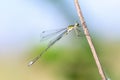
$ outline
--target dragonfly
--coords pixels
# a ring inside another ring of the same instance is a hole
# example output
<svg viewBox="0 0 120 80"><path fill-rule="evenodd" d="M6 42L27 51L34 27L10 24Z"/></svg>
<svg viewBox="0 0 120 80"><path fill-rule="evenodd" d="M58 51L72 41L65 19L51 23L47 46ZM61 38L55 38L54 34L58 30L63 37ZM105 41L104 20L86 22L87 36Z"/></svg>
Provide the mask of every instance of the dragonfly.
<svg viewBox="0 0 120 80"><path fill-rule="evenodd" d="M28 66L30 66L33 64L49 49L50 47L53 46L56 42L59 41L64 35L68 35L70 32L74 30L76 34L79 37L80 36L80 32L81 32L79 23L75 23L74 25L70 25L67 28L65 28L58 31L55 34L60 33L55 39L49 42L49 44L48 44L47 48L44 49L37 57L34 58L33 60L32 60L28 63ZM46 36L42 37L43 39L51 35L51 34L50 35L46 35ZM45 33L45 31L43 31L42 33ZM53 33L52 34L53 35ZM60 32L61 32L61 33Z"/></svg>

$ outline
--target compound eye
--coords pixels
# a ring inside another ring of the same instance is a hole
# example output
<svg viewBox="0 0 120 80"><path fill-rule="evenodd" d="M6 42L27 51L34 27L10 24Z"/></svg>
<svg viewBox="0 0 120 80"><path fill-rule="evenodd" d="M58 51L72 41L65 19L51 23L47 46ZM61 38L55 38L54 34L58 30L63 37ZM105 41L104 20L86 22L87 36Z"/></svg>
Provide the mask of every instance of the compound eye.
<svg viewBox="0 0 120 80"><path fill-rule="evenodd" d="M76 26L79 26L79 23L75 23Z"/></svg>
<svg viewBox="0 0 120 80"><path fill-rule="evenodd" d="M79 26L79 23L77 23L77 26Z"/></svg>

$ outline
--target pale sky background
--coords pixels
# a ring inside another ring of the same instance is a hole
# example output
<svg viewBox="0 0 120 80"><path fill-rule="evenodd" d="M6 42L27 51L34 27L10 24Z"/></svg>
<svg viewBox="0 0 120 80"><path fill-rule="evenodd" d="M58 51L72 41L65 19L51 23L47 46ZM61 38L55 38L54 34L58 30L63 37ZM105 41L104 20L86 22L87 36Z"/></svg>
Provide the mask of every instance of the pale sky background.
<svg viewBox="0 0 120 80"><path fill-rule="evenodd" d="M63 27L67 27L67 25L76 23L74 22L77 21L78 21L77 14L73 1L74 0L66 0L64 4L65 6L66 4L66 8L73 16L70 18L74 20L68 21L68 17L65 17L65 16L59 9L60 6L59 3L55 3L57 4L55 5L49 2L53 0L49 0L4 0L0 0L0 56L3 55L7 55L9 51L10 54L15 53L14 56L17 53L21 53L21 51L24 51L29 46L33 44L38 44L40 39L40 31L48 29L59 29ZM120 39L119 37L120 31L120 26L119 28L120 22L120 0L79 0L81 7L84 16L89 29L94 34L99 34L100 37L110 40L109 39L117 40ZM58 5L58 7L55 6ZM63 1L65 0L61 0Z"/></svg>

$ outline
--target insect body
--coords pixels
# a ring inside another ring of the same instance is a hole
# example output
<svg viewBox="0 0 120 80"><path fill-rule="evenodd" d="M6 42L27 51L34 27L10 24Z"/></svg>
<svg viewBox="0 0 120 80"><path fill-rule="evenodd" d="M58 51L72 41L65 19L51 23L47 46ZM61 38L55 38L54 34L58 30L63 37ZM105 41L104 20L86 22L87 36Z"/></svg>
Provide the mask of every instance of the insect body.
<svg viewBox="0 0 120 80"><path fill-rule="evenodd" d="M45 49L36 57L31 61L29 62L28 66L30 66L38 60L50 47L58 41L65 35L67 35L70 31L75 30L77 36L79 36L79 31L80 33L79 26L80 28L79 23L75 23L74 25L69 25L67 28L63 29L62 29L62 33L57 36L54 40L50 41L46 49ZM60 33L61 31L61 30L59 31Z"/></svg>

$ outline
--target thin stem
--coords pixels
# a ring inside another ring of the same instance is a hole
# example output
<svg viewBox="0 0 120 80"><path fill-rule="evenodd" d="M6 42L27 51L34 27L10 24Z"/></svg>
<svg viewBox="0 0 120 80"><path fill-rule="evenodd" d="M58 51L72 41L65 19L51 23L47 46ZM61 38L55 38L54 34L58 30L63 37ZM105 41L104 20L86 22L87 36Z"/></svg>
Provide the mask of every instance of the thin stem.
<svg viewBox="0 0 120 80"><path fill-rule="evenodd" d="M79 6L78 0L74 0L75 2L75 4L79 18L81 22L82 28L83 26L84 33L86 36L86 38L89 44L90 48L92 52L92 54L96 63L99 73L102 79L103 80L107 80L106 76L105 75L101 65L98 57L94 46L91 39L88 29L83 16L82 13L81 9L80 8L80 4Z"/></svg>

